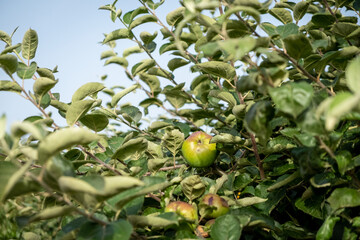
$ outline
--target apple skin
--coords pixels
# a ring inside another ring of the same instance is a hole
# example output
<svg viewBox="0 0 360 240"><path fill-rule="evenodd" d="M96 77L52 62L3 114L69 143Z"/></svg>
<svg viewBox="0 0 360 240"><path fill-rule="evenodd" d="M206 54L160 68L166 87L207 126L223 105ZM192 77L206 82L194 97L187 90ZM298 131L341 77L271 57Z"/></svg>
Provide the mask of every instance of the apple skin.
<svg viewBox="0 0 360 240"><path fill-rule="evenodd" d="M218 153L216 147L216 143L209 143L212 137L212 136L202 131L198 131L191 134L184 142L182 146L182 152L184 157L186 161L190 166L199 168L206 167L212 165L216 158Z"/></svg>
<svg viewBox="0 0 360 240"><path fill-rule="evenodd" d="M228 204L225 199L221 198L219 195L215 194L209 194L211 193L204 195L199 205L200 209L200 214L205 218L216 218L220 216L224 215L229 211L229 207ZM207 209L210 207L215 207L215 209L213 209L210 213Z"/></svg>
<svg viewBox="0 0 360 240"><path fill-rule="evenodd" d="M165 208L165 212L173 212L177 214L182 217L188 221L192 222L196 222L198 220L198 216L197 209L189 203L180 201L176 201L168 204Z"/></svg>

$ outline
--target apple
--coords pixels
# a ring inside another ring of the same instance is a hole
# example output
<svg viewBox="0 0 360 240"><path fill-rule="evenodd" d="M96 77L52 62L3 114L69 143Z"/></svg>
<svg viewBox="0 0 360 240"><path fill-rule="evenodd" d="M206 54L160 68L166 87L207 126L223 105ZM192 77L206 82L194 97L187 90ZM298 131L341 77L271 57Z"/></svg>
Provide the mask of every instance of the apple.
<svg viewBox="0 0 360 240"><path fill-rule="evenodd" d="M212 136L202 131L198 131L191 134L184 142L182 146L182 152L185 159L188 164L193 167L199 167L197 168L207 167L213 164L217 156L216 143L209 143L212 137Z"/></svg>
<svg viewBox="0 0 360 240"><path fill-rule="evenodd" d="M200 210L200 214L205 218L216 218L220 216L224 215L229 211L229 207L228 204L225 199L221 198L219 195L210 193L205 195L204 196L199 204Z"/></svg>
<svg viewBox="0 0 360 240"><path fill-rule="evenodd" d="M195 207L190 204L186 202L179 201L175 201L168 204L165 208L165 212L173 212L177 214L182 217L188 221L193 222L197 221L198 217L197 210Z"/></svg>

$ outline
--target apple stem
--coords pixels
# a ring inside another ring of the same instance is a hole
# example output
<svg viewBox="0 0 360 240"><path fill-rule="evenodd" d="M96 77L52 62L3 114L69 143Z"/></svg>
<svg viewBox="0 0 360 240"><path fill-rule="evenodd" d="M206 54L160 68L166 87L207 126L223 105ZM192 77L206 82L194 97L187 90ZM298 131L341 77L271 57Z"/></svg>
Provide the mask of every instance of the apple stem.
<svg viewBox="0 0 360 240"><path fill-rule="evenodd" d="M250 135L252 143L254 153L257 163L260 174L260 176L261 180L265 179L265 175L263 167L262 161L259 155L257 146L254 134L250 133Z"/></svg>

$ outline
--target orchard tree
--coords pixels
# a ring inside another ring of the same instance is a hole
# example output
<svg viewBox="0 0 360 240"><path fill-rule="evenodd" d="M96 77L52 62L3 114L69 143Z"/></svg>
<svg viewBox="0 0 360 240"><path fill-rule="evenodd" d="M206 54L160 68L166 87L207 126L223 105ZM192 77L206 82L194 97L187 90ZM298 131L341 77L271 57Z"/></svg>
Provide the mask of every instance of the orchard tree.
<svg viewBox="0 0 360 240"><path fill-rule="evenodd" d="M34 60L39 39L35 29L25 31L22 43L12 43L12 35L0 30L0 40L6 44L0 55L0 66L8 78L0 81L0 90L15 92L32 103L41 115L30 116L6 130L5 117L0 119L0 237L8 239L222 239L357 239L360 232L360 51L359 0L282 1L234 0L183 0L178 9L161 9L163 1L139 0L139 7L123 13L121 3L116 1L101 7L120 28L106 34L101 43L110 47L100 55L106 65L116 65L125 72L128 79L121 82L127 87L122 90L105 82L88 82L75 91L70 102L64 102L56 89L56 69L50 69ZM126 95L140 90L147 96L136 106L124 102ZM183 143L191 134L200 131L210 133L210 141L188 140L184 148ZM145 126L142 118L159 109L168 113ZM131 40L135 45L118 53L116 44ZM62 127L51 117L57 113L66 120L67 125ZM144 24L158 27L156 32L138 31ZM22 81L33 81L33 89L25 89ZM196 159L199 165L195 165L185 156L203 156ZM166 19L159 19L158 11L167 11ZM192 77L178 78L180 70ZM204 155L197 153L198 149L207 150Z"/></svg>

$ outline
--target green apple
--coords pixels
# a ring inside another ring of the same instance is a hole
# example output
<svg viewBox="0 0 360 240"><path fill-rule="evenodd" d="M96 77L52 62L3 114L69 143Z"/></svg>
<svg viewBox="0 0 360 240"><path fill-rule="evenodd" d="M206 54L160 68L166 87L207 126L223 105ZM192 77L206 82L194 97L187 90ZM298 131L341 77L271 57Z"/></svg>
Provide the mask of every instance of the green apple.
<svg viewBox="0 0 360 240"><path fill-rule="evenodd" d="M182 146L182 152L185 159L190 166L199 168L203 167L207 167L213 164L217 156L216 143L210 143L212 136L202 131L198 131L191 134L184 142Z"/></svg>
<svg viewBox="0 0 360 240"><path fill-rule="evenodd" d="M188 221L192 222L196 222L198 218L198 216L197 209L189 203L180 201L176 201L168 204L165 208L165 212L173 212L177 214L182 217Z"/></svg>
<svg viewBox="0 0 360 240"><path fill-rule="evenodd" d="M221 198L219 195L215 194L206 194L202 199L199 205L201 217L202 216L205 218L216 218L220 216L224 215L229 211L229 207L228 204L225 199Z"/></svg>

